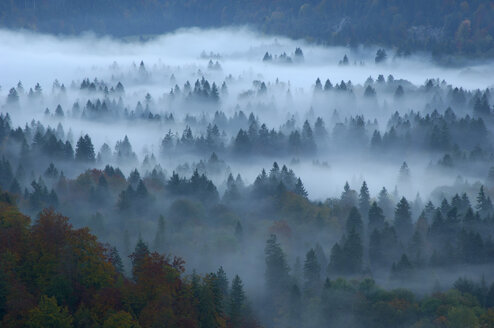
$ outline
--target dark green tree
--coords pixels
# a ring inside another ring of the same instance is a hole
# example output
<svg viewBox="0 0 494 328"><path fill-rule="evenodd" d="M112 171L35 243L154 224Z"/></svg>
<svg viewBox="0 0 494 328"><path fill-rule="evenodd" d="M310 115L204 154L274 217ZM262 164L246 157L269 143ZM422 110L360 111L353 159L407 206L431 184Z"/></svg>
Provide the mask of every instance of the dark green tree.
<svg viewBox="0 0 494 328"><path fill-rule="evenodd" d="M265 251L265 257L266 269L265 274L266 282L268 291L277 294L285 290L289 281L289 269L288 265L286 261L286 256L277 240L276 235L272 234L268 239L266 244Z"/></svg>
<svg viewBox="0 0 494 328"><path fill-rule="evenodd" d="M376 202L373 202L368 212L368 231L371 232L375 230L375 229L379 230L383 229L384 225L385 219L382 209L378 206Z"/></svg>
<svg viewBox="0 0 494 328"><path fill-rule="evenodd" d="M242 282L237 274L232 281L232 284L230 292L230 298L228 310L229 326L233 328L237 328L241 327L244 320L244 309L245 295Z"/></svg>
<svg viewBox="0 0 494 328"><path fill-rule="evenodd" d="M93 145L90 137L86 134L84 137L80 137L76 145L76 149L75 158L78 161L88 163L93 163L95 160L95 154Z"/></svg>
<svg viewBox="0 0 494 328"><path fill-rule="evenodd" d="M308 193L305 188L300 178L298 178L296 183L295 186L294 193L305 198L309 197L308 196Z"/></svg>
<svg viewBox="0 0 494 328"><path fill-rule="evenodd" d="M135 247L134 254L130 255L132 266L132 272L135 279L136 276L136 272L141 269L140 268L143 262L143 261L150 253L149 249L146 243L140 238L139 239Z"/></svg>
<svg viewBox="0 0 494 328"><path fill-rule="evenodd" d="M321 268L316 255L314 249L310 249L306 256L304 264L304 287L305 291L309 296L313 296L317 291L319 287L320 283L320 274Z"/></svg>
<svg viewBox="0 0 494 328"><path fill-rule="evenodd" d="M394 223L394 227L399 239L406 244L410 239L413 233L413 225L411 217L411 213L409 204L405 197L402 197L396 208L395 212Z"/></svg>
<svg viewBox="0 0 494 328"><path fill-rule="evenodd" d="M346 221L346 234L349 234L352 230L359 234L361 237L363 233L363 224L359 210L355 207L352 207Z"/></svg>
<svg viewBox="0 0 494 328"><path fill-rule="evenodd" d="M365 181L364 181L361 187L358 200L359 210L362 216L367 217L368 213L369 213L370 203L370 197L369 190Z"/></svg>
<svg viewBox="0 0 494 328"><path fill-rule="evenodd" d="M385 49L378 49L376 53L375 59L375 63L378 64L383 62L386 61L387 57L387 53L386 53Z"/></svg>

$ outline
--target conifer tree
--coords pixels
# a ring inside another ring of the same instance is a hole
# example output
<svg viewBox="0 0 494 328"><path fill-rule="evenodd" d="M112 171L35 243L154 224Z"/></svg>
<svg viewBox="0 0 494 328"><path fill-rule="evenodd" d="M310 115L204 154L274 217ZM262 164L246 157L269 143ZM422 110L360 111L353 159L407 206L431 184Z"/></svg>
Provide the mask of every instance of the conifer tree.
<svg viewBox="0 0 494 328"><path fill-rule="evenodd" d="M359 209L360 213L363 217L367 217L368 215L369 210L370 206L370 199L369 190L365 181L364 181L362 185L360 190L358 204L359 202Z"/></svg>
<svg viewBox="0 0 494 328"><path fill-rule="evenodd" d="M232 284L230 292L230 297L228 315L229 319L230 327L234 328L238 328L242 326L243 321L244 317L244 309L245 295L242 282L239 276L237 274L232 281Z"/></svg>
<svg viewBox="0 0 494 328"><path fill-rule="evenodd" d="M289 269L288 265L286 261L286 256L277 240L277 236L273 234L268 238L265 249L265 256L266 269L265 274L267 289L275 293L279 293L285 289L289 281L289 274L288 276Z"/></svg>
<svg viewBox="0 0 494 328"><path fill-rule="evenodd" d="M298 178L295 186L294 193L305 198L309 197L308 196L308 194L300 178Z"/></svg>
<svg viewBox="0 0 494 328"><path fill-rule="evenodd" d="M86 134L84 137L80 137L78 141L76 146L76 150L75 159L78 161L87 163L91 163L95 161L95 154L93 145L90 137Z"/></svg>
<svg viewBox="0 0 494 328"><path fill-rule="evenodd" d="M410 207L408 202L405 197L402 197L395 210L394 227L398 236L403 243L407 243L410 239L413 233L413 225L411 217Z"/></svg>
<svg viewBox="0 0 494 328"><path fill-rule="evenodd" d="M310 295L314 295L319 287L320 281L320 274L321 268L316 255L314 249L310 249L306 256L304 264L304 288L306 292Z"/></svg>

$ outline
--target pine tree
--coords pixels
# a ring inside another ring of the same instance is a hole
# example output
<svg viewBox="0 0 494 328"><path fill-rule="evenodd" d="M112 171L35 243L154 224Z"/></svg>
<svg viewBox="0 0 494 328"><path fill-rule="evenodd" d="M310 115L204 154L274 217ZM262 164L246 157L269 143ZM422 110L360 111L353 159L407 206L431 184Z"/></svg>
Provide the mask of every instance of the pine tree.
<svg viewBox="0 0 494 328"><path fill-rule="evenodd" d="M344 190L341 196L341 201L343 206L347 208L350 208L357 205L357 196L355 191L351 189L347 181L344 186Z"/></svg>
<svg viewBox="0 0 494 328"><path fill-rule="evenodd" d="M375 229L381 230L384 226L385 218L382 209L378 206L376 202L373 202L369 210L368 215L368 231L371 232Z"/></svg>
<svg viewBox="0 0 494 328"><path fill-rule="evenodd" d="M493 209L493 205L491 200L490 197L486 196L484 189L484 188L483 184L480 188L477 198L477 203L476 207L481 217L484 218L488 216L492 213Z"/></svg>
<svg viewBox="0 0 494 328"><path fill-rule="evenodd" d="M217 87L215 83L213 82L211 89L210 97L213 102L218 102L219 100L219 92Z"/></svg>
<svg viewBox="0 0 494 328"><path fill-rule="evenodd" d="M326 92L331 90L332 88L333 90L333 86L330 80L328 78L325 82L324 88L324 92L325 90Z"/></svg>
<svg viewBox="0 0 494 328"><path fill-rule="evenodd" d="M362 240L359 234L354 230L352 230L345 239L343 246L343 251L345 259L345 264L344 271L351 274L355 274L360 273L362 269L363 257L363 249Z"/></svg>
<svg viewBox="0 0 494 328"><path fill-rule="evenodd" d="M18 106L19 100L19 96L17 91L15 88L11 88L7 97L7 104L11 106Z"/></svg>
<svg viewBox="0 0 494 328"><path fill-rule="evenodd" d="M361 187L359 195L359 209L362 216L367 217L368 215L369 210L370 206L370 199L369 190L365 181L364 181Z"/></svg>
<svg viewBox="0 0 494 328"><path fill-rule="evenodd" d="M93 145L91 140L87 133L84 137L80 137L78 141L76 146L76 150L75 159L78 161L82 162L91 163L95 161L95 154Z"/></svg>
<svg viewBox="0 0 494 328"><path fill-rule="evenodd" d="M400 259L397 263L393 263L391 271L392 275L393 278L402 280L409 279L410 279L412 273L413 267L408 258L406 254L403 254Z"/></svg>
<svg viewBox="0 0 494 328"><path fill-rule="evenodd" d="M308 121L306 120L303 125L302 129L301 138L302 144L305 152L310 153L314 153L316 150L316 145L315 143L312 129Z"/></svg>
<svg viewBox="0 0 494 328"><path fill-rule="evenodd" d="M413 226L411 216L410 207L405 197L402 197L395 210L394 227L398 236L403 243L407 243L412 235L413 231Z"/></svg>
<svg viewBox="0 0 494 328"><path fill-rule="evenodd" d="M387 58L387 54L385 50L383 49L378 49L376 53L375 59L375 63L378 64L384 62Z"/></svg>
<svg viewBox="0 0 494 328"><path fill-rule="evenodd" d="M307 252L304 264L304 289L308 295L314 295L318 289L320 284L320 274L321 268L316 255L314 249L311 249Z"/></svg>
<svg viewBox="0 0 494 328"><path fill-rule="evenodd" d="M491 111L490 106L487 95L485 92L482 96L478 95L476 95L473 109L475 114L479 115L480 116L485 116L489 115Z"/></svg>
<svg viewBox="0 0 494 328"><path fill-rule="evenodd" d="M381 239L381 233L376 229L374 229L371 234L370 236L369 243L369 258L372 266L376 266L381 264L382 262L383 253Z"/></svg>
<svg viewBox="0 0 494 328"><path fill-rule="evenodd" d="M375 98L376 96L376 92L374 88L369 85L368 85L365 90L364 92L364 96L368 98Z"/></svg>
<svg viewBox="0 0 494 328"><path fill-rule="evenodd" d="M217 319L221 315L218 311L217 304L215 303L214 284L212 281L215 278L208 275L204 279L203 283L198 289L198 294L196 300L197 304L196 304L200 326L204 328L213 328L218 327L219 324Z"/></svg>
<svg viewBox="0 0 494 328"><path fill-rule="evenodd" d="M323 140L327 137L328 133L325 127L325 124L322 118L320 117L318 117L314 125L314 134L316 138L320 141L325 141Z"/></svg>
<svg viewBox="0 0 494 328"><path fill-rule="evenodd" d="M7 190L10 186L14 178L14 177L11 165L9 160L2 156L2 160L0 162L0 187L5 190Z"/></svg>
<svg viewBox="0 0 494 328"><path fill-rule="evenodd" d="M265 257L266 269L265 274L266 282L268 290L269 290L276 294L279 293L285 289L289 281L289 274L288 276L289 269L288 265L286 261L286 257L280 245L277 241L277 237L274 234L269 237L266 244L265 251L266 259Z"/></svg>
<svg viewBox="0 0 494 328"><path fill-rule="evenodd" d="M108 253L109 260L113 265L115 268L117 272L122 274L124 273L124 269L122 260L116 247L110 247L109 250L109 255Z"/></svg>
<svg viewBox="0 0 494 328"><path fill-rule="evenodd" d="M139 238L135 248L134 253L130 256L132 264L132 270L134 279L136 279L136 273L140 270L140 266L141 266L144 260L150 253L149 249L146 243L145 244L141 238Z"/></svg>
<svg viewBox="0 0 494 328"><path fill-rule="evenodd" d="M295 186L294 193L305 198L309 197L308 196L308 194L300 178L298 178Z"/></svg>
<svg viewBox="0 0 494 328"><path fill-rule="evenodd" d="M371 140L371 145L372 149L377 150L379 150L382 145L382 139L381 134L378 130L374 130Z"/></svg>
<svg viewBox="0 0 494 328"><path fill-rule="evenodd" d="M348 216L346 223L346 233L349 234L352 230L359 234L361 237L363 233L363 224L360 213L356 207L352 207Z"/></svg>
<svg viewBox="0 0 494 328"><path fill-rule="evenodd" d="M233 280L230 292L230 297L228 315L230 325L229 326L233 328L237 328L241 327L243 322L244 316L244 309L245 295L242 282L238 275L236 275Z"/></svg>
<svg viewBox="0 0 494 328"><path fill-rule="evenodd" d="M332 248L331 250L330 257L330 261L328 266L328 270L329 272L338 273L344 272L345 264L345 256L342 249L339 244L340 243L335 243Z"/></svg>
<svg viewBox="0 0 494 328"><path fill-rule="evenodd" d="M319 78L318 77L315 83L314 91L317 93L317 92L321 92L322 90L322 84Z"/></svg>
<svg viewBox="0 0 494 328"><path fill-rule="evenodd" d="M216 283L222 299L225 300L227 299L229 293L228 289L229 283L225 272L222 266L220 266L220 267L216 273Z"/></svg>
<svg viewBox="0 0 494 328"><path fill-rule="evenodd" d="M138 200L145 200L148 195L148 191L142 179L140 179L137 185L135 195Z"/></svg>

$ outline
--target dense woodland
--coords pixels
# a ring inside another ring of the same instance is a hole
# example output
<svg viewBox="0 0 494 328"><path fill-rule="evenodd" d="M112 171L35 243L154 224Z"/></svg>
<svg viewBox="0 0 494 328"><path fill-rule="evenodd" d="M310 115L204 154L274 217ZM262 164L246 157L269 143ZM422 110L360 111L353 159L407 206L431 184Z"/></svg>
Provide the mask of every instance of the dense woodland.
<svg viewBox="0 0 494 328"><path fill-rule="evenodd" d="M317 63L304 48L279 45L260 49L246 61L251 70L235 70L234 59L203 50L179 65L161 61L111 62L94 70L79 68L70 80L50 78L51 82L3 84L0 93L0 318L1 327L325 327L492 327L494 323L494 205L494 88L472 88L428 76L420 84L401 76L380 73L361 79L363 66L379 72L394 67L385 48L369 54L364 64L343 53L331 70L323 68L304 85L277 77L303 73ZM342 80L333 78L339 72L346 77ZM38 10L51 2L38 2Z"/></svg>
<svg viewBox="0 0 494 328"><path fill-rule="evenodd" d="M490 57L494 56L494 24L492 20L494 13L494 4L489 0L461 1L453 0L389 1L330 0L318 1L233 1L217 0L213 1L129 0L122 1L108 0L71 1L63 0L24 0L20 1L1 1L0 6L0 25L9 28L25 28L42 32L71 34L89 31L120 36L165 33L184 27L218 27L240 25L251 25L264 32L286 35L295 38L302 38L326 44L355 46L360 44L396 47L402 55L419 50L431 52L438 56L451 55Z"/></svg>
<svg viewBox="0 0 494 328"><path fill-rule="evenodd" d="M140 239L131 255L132 273L125 276L121 257L115 248L101 243L86 228L74 229L67 218L51 210L44 210L34 222L19 212L10 193L2 193L0 223L0 315L2 327L93 327L116 328L160 327L259 327L259 323L253 315L240 278L237 274L230 283L222 267L216 272L200 276L194 273L187 277L183 276L183 259L152 253L146 244ZM484 280L476 282L458 278L452 289L442 292L437 290L426 297L418 298L407 289L383 290L370 278L359 280L329 279L321 280L317 251L310 249L306 256L303 268L304 284L299 287L289 275L285 255L273 234L266 243L266 288L270 294L269 306L280 306L279 315L271 318L273 324L291 327L334 324L347 326L390 327L412 326L419 327L490 327L494 322L494 284L488 287ZM402 278L411 273L411 265L404 254L397 265L393 266L394 274Z"/></svg>

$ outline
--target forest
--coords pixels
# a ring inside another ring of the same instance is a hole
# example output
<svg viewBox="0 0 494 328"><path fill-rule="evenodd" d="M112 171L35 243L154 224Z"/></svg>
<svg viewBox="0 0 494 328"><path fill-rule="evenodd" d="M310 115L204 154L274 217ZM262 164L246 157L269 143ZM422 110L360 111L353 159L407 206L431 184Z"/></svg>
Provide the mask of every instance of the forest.
<svg viewBox="0 0 494 328"><path fill-rule="evenodd" d="M455 0L377 1L342 0L241 1L237 0L192 1L162 0L71 0L24 0L20 1L1 1L0 6L0 25L7 28L24 29L50 33L77 34L87 31L118 36L147 36L170 32L186 27L215 28L219 27L248 25L266 33L282 35L329 45L376 45L394 47L401 56L420 51L432 52L445 63L450 63L449 56L460 56L465 59L474 57L492 58L494 54L494 24L492 20L494 13L494 4L489 0L460 1Z"/></svg>
<svg viewBox="0 0 494 328"><path fill-rule="evenodd" d="M300 40L264 35L249 29L189 30L164 35L144 42L89 35L61 37L22 31L0 31L0 176L0 327L226 327L230 328L279 327L494 327L494 112L493 65L483 62L448 68L437 65L432 54L401 56L398 48L379 46L368 48L330 47ZM38 1L39 10L52 3Z"/></svg>

